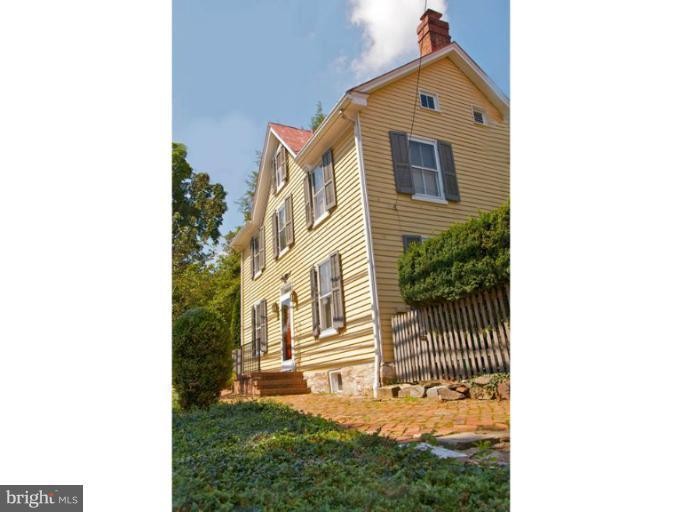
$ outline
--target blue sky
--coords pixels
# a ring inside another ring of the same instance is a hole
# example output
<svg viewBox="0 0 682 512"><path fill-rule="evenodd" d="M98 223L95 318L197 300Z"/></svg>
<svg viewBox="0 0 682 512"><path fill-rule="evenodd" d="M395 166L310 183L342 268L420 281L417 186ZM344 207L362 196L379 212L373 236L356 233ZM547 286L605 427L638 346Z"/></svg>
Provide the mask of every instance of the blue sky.
<svg viewBox="0 0 682 512"><path fill-rule="evenodd" d="M235 202L244 193L246 176L255 166L256 151L262 147L267 122L272 121L307 128L318 99L326 113L348 88L418 56L415 30L424 5L423 0L253 0L246 2L231 0L173 0L173 140L188 145L188 160L195 170L208 172L213 180L223 184L228 193L228 208L221 232L225 232L239 225L242 219ZM509 0L428 0L428 6L445 13L444 17L450 24L450 34L509 96Z"/></svg>

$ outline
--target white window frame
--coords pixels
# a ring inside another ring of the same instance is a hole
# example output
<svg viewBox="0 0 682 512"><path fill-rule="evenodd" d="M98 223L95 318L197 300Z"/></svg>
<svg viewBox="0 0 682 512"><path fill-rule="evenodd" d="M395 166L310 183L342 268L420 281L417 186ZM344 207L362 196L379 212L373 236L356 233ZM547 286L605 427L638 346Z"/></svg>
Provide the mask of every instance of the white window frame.
<svg viewBox="0 0 682 512"><path fill-rule="evenodd" d="M258 319L258 315L257 310L258 306L266 300L264 299L260 299L253 304L252 309L252 320L254 317ZM264 326L256 327L260 321L256 320L252 326L253 331L253 337L254 341L257 337L256 334L258 329L262 331L263 327ZM261 345L259 341L256 349L257 349L256 355L261 356L263 355L261 351ZM267 339L266 342L267 345Z"/></svg>
<svg viewBox="0 0 682 512"><path fill-rule="evenodd" d="M343 378L341 370L333 370L328 372L329 383L330 387L330 393L341 394L343 391ZM334 377L338 375L341 379L341 388L339 389L334 383Z"/></svg>
<svg viewBox="0 0 682 512"><path fill-rule="evenodd" d="M312 206L313 222L313 228L320 223L328 216L329 212L326 202L326 196L324 180L324 171L321 160L318 165L314 166L310 172L310 194ZM322 175L321 182L321 189L317 193L322 195L323 208L323 212L316 212L316 201L315 183L314 175L316 170L320 170Z"/></svg>
<svg viewBox="0 0 682 512"><path fill-rule="evenodd" d="M259 255L260 251L260 247L254 252L254 239L258 244L259 235L255 235L257 236L252 237L251 246L251 252L252 264L255 271L252 277L253 280L257 279L262 273Z"/></svg>
<svg viewBox="0 0 682 512"><path fill-rule="evenodd" d="M277 225L277 243L278 255L280 257L288 251L289 247L286 243L286 225L288 220L286 214L286 200L276 209ZM280 238L283 233L284 239L284 247L280 246ZM280 212L282 212L282 217L284 220L284 222L281 221L280 216Z"/></svg>
<svg viewBox="0 0 682 512"><path fill-rule="evenodd" d="M277 157L280 151L284 151L284 147L280 144L274 152L272 159L273 171L276 186L275 189L275 193L278 193L285 186L284 171L285 165L278 167L277 162ZM286 158L286 154L284 154L284 158Z"/></svg>
<svg viewBox="0 0 682 512"><path fill-rule="evenodd" d="M409 148L409 142L413 141L433 146L439 189L439 196L434 196L426 194L414 193L412 196L413 199L442 204L447 204L444 194L444 185L442 171L440 167L439 156L437 144L437 141L415 136L408 136L408 146ZM417 166L413 166L410 160L410 172L412 173L413 167L422 170L433 172L435 169Z"/></svg>
<svg viewBox="0 0 682 512"><path fill-rule="evenodd" d="M424 110L435 112L440 112L440 105L438 95L434 93L430 92L426 90L420 89L418 92L418 103L420 108ZM422 105L421 100L422 95L428 96L433 98L434 104L434 108L432 109L427 106L426 107Z"/></svg>
<svg viewBox="0 0 682 512"><path fill-rule="evenodd" d="M484 126L488 125L488 117L485 109L482 108L475 105L472 105L472 120L473 124L480 126ZM482 123L478 123L475 119L475 113L477 112L481 113L483 118L483 122Z"/></svg>
<svg viewBox="0 0 682 512"><path fill-rule="evenodd" d="M282 305L285 301L289 303L289 316L290 330L292 349L292 357L289 361L284 359L284 351L281 349L281 368L285 371L293 371L295 368L295 357L294 353L295 345L294 319L293 304L290 291L280 295L280 311L282 311ZM281 317L279 322L280 326L280 347L283 340L283 327Z"/></svg>
<svg viewBox="0 0 682 512"><path fill-rule="evenodd" d="M324 338L338 334L338 330L333 327L333 320L334 314L333 299L332 272L331 256L319 262L316 266L317 280L317 304L319 325L320 331L319 338ZM330 272L329 293L323 297L321 291L321 278L320 267L325 264L329 265ZM326 327L323 327L323 312L322 301L324 297L329 297L331 313L332 324Z"/></svg>

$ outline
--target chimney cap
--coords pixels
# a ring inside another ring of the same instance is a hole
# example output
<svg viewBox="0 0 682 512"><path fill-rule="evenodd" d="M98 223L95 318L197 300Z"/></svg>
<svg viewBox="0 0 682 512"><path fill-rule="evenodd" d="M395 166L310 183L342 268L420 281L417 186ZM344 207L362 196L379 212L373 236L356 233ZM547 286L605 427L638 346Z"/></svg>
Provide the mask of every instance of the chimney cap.
<svg viewBox="0 0 682 512"><path fill-rule="evenodd" d="M429 8L423 14L420 18L422 21L427 17L431 19L435 19L437 20L441 18L443 14L439 12Z"/></svg>

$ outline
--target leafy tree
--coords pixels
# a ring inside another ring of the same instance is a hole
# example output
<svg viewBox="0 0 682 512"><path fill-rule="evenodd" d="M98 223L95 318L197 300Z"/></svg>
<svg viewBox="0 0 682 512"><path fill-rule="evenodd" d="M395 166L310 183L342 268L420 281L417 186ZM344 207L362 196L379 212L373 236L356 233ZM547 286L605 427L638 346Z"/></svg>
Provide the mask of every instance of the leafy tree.
<svg viewBox="0 0 682 512"><path fill-rule="evenodd" d="M193 407L207 407L218 400L221 389L228 383L232 365L231 354L232 344L227 340L227 325L218 314L206 308L193 308L183 313L173 324L173 387L178 396L181 408L186 409Z"/></svg>
<svg viewBox="0 0 682 512"><path fill-rule="evenodd" d="M227 209L226 200L226 193L222 185L211 183L208 173L195 173L187 161L187 150L184 144L173 142L172 147L172 198L173 218L172 222L173 266L174 271L194 263L203 263L210 255L209 246L218 242L220 238L220 229L223 215Z"/></svg>
<svg viewBox="0 0 682 512"><path fill-rule="evenodd" d="M322 109L322 105L320 101L318 101L316 107L316 112L312 117L310 123L310 130L315 131L325 119L325 115Z"/></svg>

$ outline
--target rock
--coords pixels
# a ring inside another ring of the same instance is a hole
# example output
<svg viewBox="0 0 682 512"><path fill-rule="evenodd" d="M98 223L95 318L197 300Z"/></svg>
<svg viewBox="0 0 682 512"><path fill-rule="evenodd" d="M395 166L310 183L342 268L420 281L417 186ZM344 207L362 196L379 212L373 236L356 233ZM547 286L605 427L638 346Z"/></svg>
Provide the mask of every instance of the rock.
<svg viewBox="0 0 682 512"><path fill-rule="evenodd" d="M466 432L437 437L436 440L439 444L451 449L460 450L464 450L475 447L483 441L489 442L491 446L495 446L504 443L508 445L510 437L508 432Z"/></svg>
<svg viewBox="0 0 682 512"><path fill-rule="evenodd" d="M448 389L448 387L443 385L439 386L432 387L426 390L426 397L428 398L441 400L439 393L441 389Z"/></svg>
<svg viewBox="0 0 682 512"><path fill-rule="evenodd" d="M474 384L483 386L487 385L491 383L493 378L491 375L483 375L473 379L472 382Z"/></svg>
<svg viewBox="0 0 682 512"><path fill-rule="evenodd" d="M427 398L450 401L451 400L460 400L466 398L466 395L455 390L451 389L447 386L442 385L427 389L426 394Z"/></svg>
<svg viewBox="0 0 682 512"><path fill-rule="evenodd" d="M389 386L384 386L379 388L377 396L378 399L386 399L398 397L398 394L400 390L400 386L396 385L391 385Z"/></svg>
<svg viewBox="0 0 682 512"><path fill-rule="evenodd" d="M495 398L495 390L481 386L472 386L469 391L470 398L481 400L491 400Z"/></svg>
<svg viewBox="0 0 682 512"><path fill-rule="evenodd" d="M507 382L500 382L497 386L497 398L501 400L509 400L510 398L510 385L509 381L505 381Z"/></svg>
<svg viewBox="0 0 682 512"><path fill-rule="evenodd" d="M398 397L408 397L421 398L425 396L425 390L424 386L418 385L408 385L401 388L398 393Z"/></svg>
<svg viewBox="0 0 682 512"><path fill-rule="evenodd" d="M439 389L438 394L441 400L451 401L465 399L466 395L463 393L444 387L444 389Z"/></svg>
<svg viewBox="0 0 682 512"><path fill-rule="evenodd" d="M419 443L414 447L418 450L429 451L436 456L440 458L449 458L464 459L469 458L467 454L462 452L448 449L439 446L435 446L425 443Z"/></svg>
<svg viewBox="0 0 682 512"><path fill-rule="evenodd" d="M424 389L429 389L441 385L441 382L439 381L429 381L421 384L426 388Z"/></svg>

